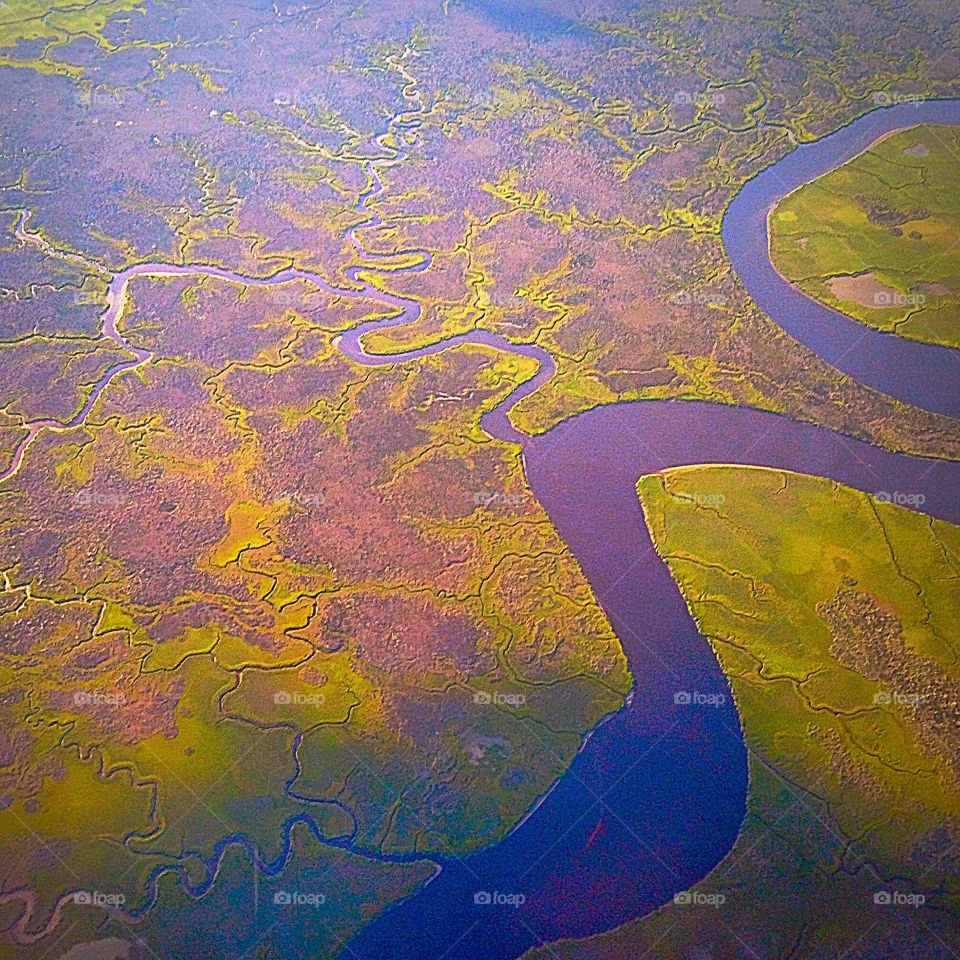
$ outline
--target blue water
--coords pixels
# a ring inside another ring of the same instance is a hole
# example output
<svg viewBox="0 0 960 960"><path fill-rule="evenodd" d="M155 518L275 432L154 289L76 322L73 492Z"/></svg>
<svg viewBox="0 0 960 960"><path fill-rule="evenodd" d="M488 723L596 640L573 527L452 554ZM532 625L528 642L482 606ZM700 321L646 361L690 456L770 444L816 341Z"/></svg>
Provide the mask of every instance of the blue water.
<svg viewBox="0 0 960 960"><path fill-rule="evenodd" d="M766 465L827 476L867 492L923 492L925 512L949 519L960 520L960 464L896 455L818 427L759 411L693 402L654 401L599 407L563 423L526 449L527 475L533 489L581 565L623 645L636 681L631 704L597 730L549 798L509 838L448 868L419 894L380 916L352 941L346 957L437 960L456 941L455 958L515 958L533 945L566 936L586 936L651 911L704 876L724 856L736 838L745 808L747 754L730 696L721 708L675 705L676 692L730 693L710 646L700 636L667 569L652 550L634 487L639 475L680 464L719 462ZM473 894L480 889L524 894L528 900L521 908L474 907Z"/></svg>

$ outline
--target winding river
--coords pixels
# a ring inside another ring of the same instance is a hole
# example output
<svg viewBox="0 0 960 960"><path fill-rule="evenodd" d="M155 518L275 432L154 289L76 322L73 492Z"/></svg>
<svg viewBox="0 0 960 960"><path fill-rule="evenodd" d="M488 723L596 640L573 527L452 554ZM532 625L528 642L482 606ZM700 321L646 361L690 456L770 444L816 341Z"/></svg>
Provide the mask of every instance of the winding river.
<svg viewBox="0 0 960 960"><path fill-rule="evenodd" d="M470 332L401 354L377 355L365 351L362 337L376 328L417 322L421 307L416 300L382 292L370 278L426 269L431 260L424 250L370 256L359 242L356 231L380 224L367 202L382 190L377 169L388 161L367 162L371 183L356 205L366 218L345 233L365 262L346 271L349 286L333 286L317 274L289 267L262 279L206 265L139 264L112 276L102 333L132 354L103 374L74 418L31 422L0 480L16 475L37 435L79 426L113 378L152 359L150 353L127 343L119 324L130 283L139 278L206 276L255 286L304 280L339 296L373 298L394 310L392 316L355 326L336 341L343 354L362 364L394 364L467 344L480 344L539 360L539 370L482 420L488 434L521 445L527 481L577 559L623 645L636 683L627 705L593 731L567 772L504 840L462 860L431 856L442 869L420 892L380 914L351 941L344 957L400 960L512 960L537 943L601 931L655 909L706 875L733 846L744 814L747 783L746 751L737 715L720 664L697 630L667 569L653 549L634 487L640 475L683 464L720 462L765 465L825 476L863 491L923 492L927 514L960 521L960 464L895 454L815 426L757 410L696 402L644 401L603 406L570 418L539 437L522 434L509 421L511 407L554 375L554 362L544 350L486 332ZM878 109L817 142L797 148L748 183L729 206L722 236L734 267L756 302L791 334L858 381L935 411L960 414L960 363L956 352L874 332L811 300L778 276L767 257L766 212L779 197L855 154L885 132L920 122L960 123L960 102L940 101ZM227 845L250 846L239 834L219 843L202 882L188 886L196 896L210 888ZM674 702L680 691L726 695L719 707L692 707ZM521 907L474 904L477 891L524 895ZM15 226L21 241L45 248L23 213ZM264 873L277 874L288 859L290 822L281 857L273 864L256 864ZM303 945L282 932L297 957ZM395 126L414 127L409 115Z"/></svg>
<svg viewBox="0 0 960 960"><path fill-rule="evenodd" d="M348 957L418 960L444 957L511 960L538 943L599 932L654 910L707 874L734 845L745 810L747 782L746 748L729 694L721 707L693 708L673 702L676 692L729 693L727 682L710 647L699 633L668 570L653 549L635 489L639 476L674 466L702 463L760 465L820 475L869 493L922 492L924 513L960 523L960 463L900 455L816 426L758 410L686 401L643 401L600 406L558 424L546 434L522 440L527 481L580 564L625 650L636 682L628 705L594 731L560 782L514 831L493 847L449 864L417 895L383 913L350 941ZM874 331L807 297L777 274L768 257L767 213L787 193L856 155L885 133L924 122L960 124L960 101L905 103L873 111L817 142L800 146L747 183L727 209L722 236L736 272L757 303L789 333L856 380L928 409L960 415L960 352ZM485 419L484 426L496 436L514 438L507 416L516 394ZM524 894L521 907L474 905L475 891Z"/></svg>

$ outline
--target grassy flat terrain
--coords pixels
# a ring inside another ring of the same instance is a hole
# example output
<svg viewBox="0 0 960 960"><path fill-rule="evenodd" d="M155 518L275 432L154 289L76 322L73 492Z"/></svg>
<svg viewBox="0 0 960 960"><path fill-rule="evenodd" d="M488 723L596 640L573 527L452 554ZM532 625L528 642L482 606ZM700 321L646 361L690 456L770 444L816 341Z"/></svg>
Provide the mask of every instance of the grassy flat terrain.
<svg viewBox="0 0 960 960"><path fill-rule="evenodd" d="M715 958L950 956L960 944L952 913L960 893L957 841L960 837L960 739L957 735L959 672L955 623L960 615L960 528L817 477L769 469L720 465L679 468L641 478L638 489L655 544L670 568L702 633L710 641L732 686L749 752L750 782L746 820L733 850L693 891L723 901L712 907L681 901L596 938L557 944L527 956L592 960L649 956L670 960L699 956L698 946L710 941Z"/></svg>
<svg viewBox="0 0 960 960"><path fill-rule="evenodd" d="M771 260L783 275L813 297L874 328L894 332L905 337L960 347L960 190L957 173L960 156L960 131L950 126L922 125L882 138L856 158L790 194L774 207L770 216Z"/></svg>

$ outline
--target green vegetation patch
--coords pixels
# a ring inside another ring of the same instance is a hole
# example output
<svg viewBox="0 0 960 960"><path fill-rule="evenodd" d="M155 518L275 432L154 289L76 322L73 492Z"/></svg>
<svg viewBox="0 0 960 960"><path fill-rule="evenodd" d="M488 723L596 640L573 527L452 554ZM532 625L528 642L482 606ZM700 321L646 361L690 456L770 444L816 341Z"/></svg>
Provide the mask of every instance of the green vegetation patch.
<svg viewBox="0 0 960 960"><path fill-rule="evenodd" d="M849 162L791 193L773 208L770 217L771 258L777 270L811 296L872 327L915 339L960 347L960 181L956 175L960 161L960 130L951 126L921 125L886 136Z"/></svg>
<svg viewBox="0 0 960 960"><path fill-rule="evenodd" d="M5 4L0 10L0 47L11 47L23 40L49 40L78 35L98 36L105 26L108 18L115 13L133 10L141 5L141 0L95 0L91 3L79 4L59 4L50 0L19 0L14 4Z"/></svg>

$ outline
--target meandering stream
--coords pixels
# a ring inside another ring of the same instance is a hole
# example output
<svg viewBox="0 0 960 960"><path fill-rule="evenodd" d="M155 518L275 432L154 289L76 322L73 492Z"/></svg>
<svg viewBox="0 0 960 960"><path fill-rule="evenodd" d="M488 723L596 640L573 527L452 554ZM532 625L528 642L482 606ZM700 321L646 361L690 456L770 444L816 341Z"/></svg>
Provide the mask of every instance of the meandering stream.
<svg viewBox="0 0 960 960"><path fill-rule="evenodd" d="M209 265L138 264L111 277L102 333L132 354L106 371L72 419L30 422L0 481L13 479L39 434L81 426L112 379L153 359L149 352L126 341L121 322L130 284L138 279L189 276L260 286L303 280L341 297L374 299L394 313L353 327L335 341L342 354L361 364L396 364L473 343L539 360L539 370L482 419L492 437L521 445L527 481L578 561L623 645L636 681L628 705L593 731L566 774L504 840L461 861L438 857L439 875L419 893L382 913L350 942L348 957L424 960L445 957L512 960L540 941L591 934L651 911L701 878L732 848L743 817L747 785L745 744L726 681L707 642L699 635L674 582L652 547L634 487L640 475L676 465L713 462L767 465L825 476L863 491L923 493L924 512L960 521L960 464L894 454L819 427L761 411L695 402L655 401L606 405L568 419L536 438L517 431L508 418L513 405L551 378L556 369L547 351L478 330L402 353L378 356L363 349L366 333L419 320L419 301L382 291L370 277L424 270L431 261L426 251L366 254L356 234L381 222L367 204L382 190L377 169L388 161L368 161L371 184L356 203L366 219L345 231L364 262L345 271L348 285L334 286L318 274L290 267L260 279ZM957 352L877 333L815 302L778 276L767 257L766 212L779 196L853 155L887 131L921 122L960 123L960 102L897 105L870 113L817 143L799 147L748 183L728 208L722 235L734 268L758 304L786 330L855 379L932 410L960 414L960 362ZM700 707L674 702L682 691L725 695L719 706ZM479 891L524 896L521 907L474 903ZM47 248L22 213L15 229L23 242ZM223 843L208 863L208 880L192 888L199 895L214 881ZM277 872L286 861L287 844L280 860L263 872ZM227 843L246 844L239 834Z"/></svg>

